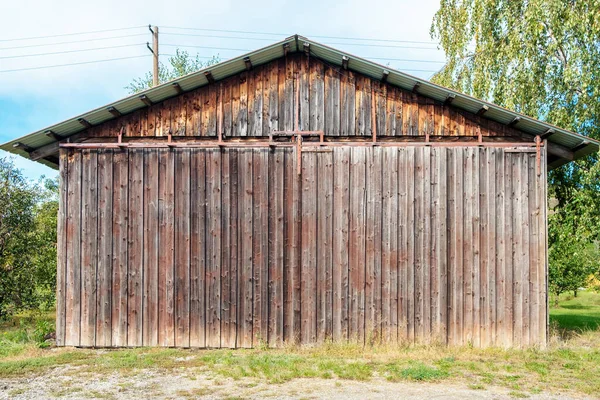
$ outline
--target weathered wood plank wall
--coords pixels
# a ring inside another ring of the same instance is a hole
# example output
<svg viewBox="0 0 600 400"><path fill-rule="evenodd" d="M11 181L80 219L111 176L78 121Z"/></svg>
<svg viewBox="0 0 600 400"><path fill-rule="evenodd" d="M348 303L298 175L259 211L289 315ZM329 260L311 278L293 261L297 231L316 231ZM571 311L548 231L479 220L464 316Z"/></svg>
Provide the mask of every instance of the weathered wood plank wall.
<svg viewBox="0 0 600 400"><path fill-rule="evenodd" d="M488 147L375 147L347 146L318 151L305 148L302 154L302 172L298 176L295 149L282 147L258 149L183 149L61 150L62 193L60 197L57 341L60 345L109 346L253 347L263 342L275 347L284 341L321 342L327 339L394 342L433 341L481 346L543 344L546 339L546 273L545 170L538 172L535 153ZM325 73L324 87L329 87L331 74Z"/></svg>
<svg viewBox="0 0 600 400"><path fill-rule="evenodd" d="M326 136L339 137L371 136L375 127L378 137L404 137L408 139L415 136L448 137L477 136L477 130L485 137L520 137L523 132L472 113L437 102L423 96L353 72L328 65L319 59L298 54L293 54L267 64L256 66L251 70L225 79L88 129L88 137L116 137L123 127L124 137L165 137L170 131L174 136L201 137L216 137L220 126L223 138L242 137L268 137L273 130L293 130L296 107L299 115L299 129L304 130L324 130ZM297 105L295 90L300 91Z"/></svg>

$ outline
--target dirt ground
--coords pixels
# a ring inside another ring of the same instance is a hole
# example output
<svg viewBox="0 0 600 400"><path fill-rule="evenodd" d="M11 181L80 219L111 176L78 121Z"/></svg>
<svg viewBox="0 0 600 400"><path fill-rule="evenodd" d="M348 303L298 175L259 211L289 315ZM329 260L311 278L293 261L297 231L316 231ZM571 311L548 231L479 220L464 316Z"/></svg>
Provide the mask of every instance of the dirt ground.
<svg viewBox="0 0 600 400"><path fill-rule="evenodd" d="M226 379L212 375L208 372L195 369L182 369L178 371L140 370L132 371L122 374L116 372L109 375L102 375L72 366L63 366L41 375L0 380L0 399L49 399L53 398L84 399L92 398L107 399L254 399L262 398L277 399L338 399L342 400L363 399L437 399L459 398L463 400L478 399L512 399L524 396L520 393L515 393L505 388L489 387L482 389L471 388L451 384L408 382L395 383L376 378L365 382L334 379L295 379L282 384L274 384L254 379ZM540 393L527 397L531 399L562 399L575 398L562 395Z"/></svg>

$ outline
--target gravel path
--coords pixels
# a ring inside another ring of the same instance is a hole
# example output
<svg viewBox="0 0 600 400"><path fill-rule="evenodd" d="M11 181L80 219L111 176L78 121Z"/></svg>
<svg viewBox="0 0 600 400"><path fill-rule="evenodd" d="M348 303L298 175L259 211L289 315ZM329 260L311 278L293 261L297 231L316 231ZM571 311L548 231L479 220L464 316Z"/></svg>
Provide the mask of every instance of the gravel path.
<svg viewBox="0 0 600 400"><path fill-rule="evenodd" d="M257 399L261 398L280 399L318 399L322 398L346 400L361 399L434 399L460 398L461 400L482 399L513 399L524 395L531 399L568 399L577 397L568 397L563 394L550 395L546 394L526 395L497 387L488 387L484 389L469 389L463 385L411 382L394 383L379 379L363 382L333 379L297 379L281 384L271 384L255 379L243 379L239 380L227 379L212 375L208 372L196 369L183 369L169 372L156 370L143 370L121 374L101 375L75 367L67 366L54 369L48 373L38 376L0 380L0 399L41 399L56 398L79 399L97 398L102 399L223 399Z"/></svg>

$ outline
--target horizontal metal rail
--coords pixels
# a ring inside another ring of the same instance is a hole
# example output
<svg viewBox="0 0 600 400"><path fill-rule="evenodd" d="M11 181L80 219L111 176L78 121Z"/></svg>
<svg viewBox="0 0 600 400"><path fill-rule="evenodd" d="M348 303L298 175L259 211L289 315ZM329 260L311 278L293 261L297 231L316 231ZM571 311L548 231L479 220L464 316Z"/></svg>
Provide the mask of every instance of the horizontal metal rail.
<svg viewBox="0 0 600 400"><path fill-rule="evenodd" d="M194 142L177 141L171 142L132 142L110 143L105 142L93 143L89 142L77 143L61 143L60 148L78 148L85 149L108 148L116 149L121 148L218 148L222 147L229 148L252 148L275 147L295 147L297 143L291 142L265 141L212 141ZM332 141L318 142L303 141L302 146L307 148L310 147L413 147L417 146L440 147L484 147L507 148L536 148L536 143L518 142L435 142L412 141L410 142L405 141L389 142L336 142Z"/></svg>

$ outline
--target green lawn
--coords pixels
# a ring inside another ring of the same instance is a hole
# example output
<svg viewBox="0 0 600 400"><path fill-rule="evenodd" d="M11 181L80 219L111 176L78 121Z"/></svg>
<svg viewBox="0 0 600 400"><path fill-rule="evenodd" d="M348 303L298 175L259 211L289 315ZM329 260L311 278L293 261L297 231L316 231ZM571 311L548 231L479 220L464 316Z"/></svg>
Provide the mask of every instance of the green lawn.
<svg viewBox="0 0 600 400"><path fill-rule="evenodd" d="M588 330L596 330L600 329L600 294L595 292L585 291L580 291L577 297L573 297L573 293L567 293L560 296L559 307L550 307L550 322L561 329L578 332Z"/></svg>
<svg viewBox="0 0 600 400"><path fill-rule="evenodd" d="M126 375L136 375L146 370L204 372L212 374L215 378L250 379L257 382L278 383L298 378L318 378L344 380L358 380L385 379L389 381L426 381L454 383L476 390L484 390L491 385L507 388L516 397L524 397L544 391L560 396L561 393L574 393L595 396L600 392L600 294L582 291L576 299L566 295L561 298L559 307L551 309L552 337L546 349L480 349L468 347L447 347L442 345L414 346L392 346L378 345L365 347L356 345L327 343L314 348L290 347L281 349L223 350L205 350L145 348L104 351L71 348L49 349L42 339L53 321L53 315L48 313L26 313L0 325L0 380L49 372L58 365L72 365L82 379L91 374L119 373Z"/></svg>

